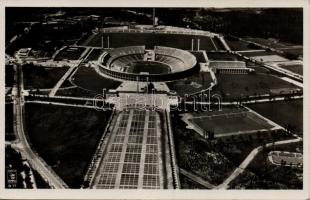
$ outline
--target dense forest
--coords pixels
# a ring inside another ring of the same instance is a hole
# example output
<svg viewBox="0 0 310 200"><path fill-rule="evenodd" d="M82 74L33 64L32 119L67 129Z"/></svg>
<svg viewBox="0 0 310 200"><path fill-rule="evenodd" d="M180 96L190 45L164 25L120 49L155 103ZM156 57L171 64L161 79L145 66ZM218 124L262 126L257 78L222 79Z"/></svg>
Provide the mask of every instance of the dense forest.
<svg viewBox="0 0 310 200"><path fill-rule="evenodd" d="M246 36L268 38L274 38L279 39L284 42L288 42L298 44L302 44L303 38L303 8L233 8L225 9L203 8L156 8L156 15L159 19L159 25L168 25L186 27L205 30L238 36ZM23 32L26 25L17 22L45 21L49 19L49 14L54 14L60 11L66 13L59 18L65 18L74 16L91 15L96 15L101 16L101 20L99 24L85 23L82 28L77 25L60 30L61 34L49 30L45 30L41 25L34 26L32 32L34 36L32 39L38 36L47 35L61 39L67 34L80 35L82 32L89 31L96 26L106 26L103 20L107 17L113 18L113 20L123 21L134 24L152 24L152 8L26 8L20 8L6 8L5 17L6 15L6 37L7 41L16 34ZM44 32L39 34L40 30ZM110 22L108 25L111 26Z"/></svg>

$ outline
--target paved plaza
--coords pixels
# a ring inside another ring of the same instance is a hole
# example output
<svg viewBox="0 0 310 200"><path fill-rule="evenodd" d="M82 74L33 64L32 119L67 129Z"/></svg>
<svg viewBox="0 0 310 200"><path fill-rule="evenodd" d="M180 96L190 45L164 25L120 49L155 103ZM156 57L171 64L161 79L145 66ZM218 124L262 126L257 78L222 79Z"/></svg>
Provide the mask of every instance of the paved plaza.
<svg viewBox="0 0 310 200"><path fill-rule="evenodd" d="M95 188L114 189L162 189L164 184L163 168L161 144L161 136L160 119L159 114L155 111L148 110L128 109L119 114L111 135L107 150L100 166L99 167L94 185Z"/></svg>

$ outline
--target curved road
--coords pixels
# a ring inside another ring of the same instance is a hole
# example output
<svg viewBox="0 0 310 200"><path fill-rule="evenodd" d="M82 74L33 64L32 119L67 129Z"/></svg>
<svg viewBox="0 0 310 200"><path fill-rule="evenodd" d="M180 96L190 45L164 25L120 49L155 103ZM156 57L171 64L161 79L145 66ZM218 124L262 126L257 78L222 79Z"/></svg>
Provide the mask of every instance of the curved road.
<svg viewBox="0 0 310 200"><path fill-rule="evenodd" d="M16 73L15 72L17 84L13 86L17 89L17 94L13 97L14 101L14 111L15 125L14 123L16 134L18 139L11 146L16 149L21 152L21 153L27 160L34 169L36 169L43 178L48 181L49 185L53 188L59 189L62 188L69 188L64 181L48 166L42 158L40 158L38 154L32 150L27 140L24 130L23 124L24 102L24 98L22 93L23 89L23 78L22 71L20 66L15 65Z"/></svg>

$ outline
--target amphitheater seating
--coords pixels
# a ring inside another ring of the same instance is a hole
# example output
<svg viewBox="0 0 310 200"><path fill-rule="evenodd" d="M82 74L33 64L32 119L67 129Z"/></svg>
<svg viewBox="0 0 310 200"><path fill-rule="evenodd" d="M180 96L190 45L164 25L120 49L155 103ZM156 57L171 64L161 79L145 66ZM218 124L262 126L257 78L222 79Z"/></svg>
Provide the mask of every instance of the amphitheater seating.
<svg viewBox="0 0 310 200"><path fill-rule="evenodd" d="M104 73L114 77L129 80L136 80L136 75L128 71L132 63L136 63L140 61L144 61L145 54L150 51L145 51L145 46L131 46L125 47L117 48L110 50L106 55L102 56L100 62L102 70L99 70ZM155 46L153 52L155 56L153 57L152 62L161 62L162 64L170 66L169 72L174 79L185 76L184 72L190 70L192 71L197 62L195 56L190 53L186 51L174 48L158 46ZM164 74L160 76L154 76L157 74L153 74L150 78L148 74L147 76L155 82L163 79L168 80L171 75L163 77ZM142 81L147 80L145 75L139 75Z"/></svg>
<svg viewBox="0 0 310 200"><path fill-rule="evenodd" d="M127 47L117 48L112 50L108 53L113 57L117 57L126 55L135 54L144 54L145 50L145 46L129 46L131 47Z"/></svg>
<svg viewBox="0 0 310 200"><path fill-rule="evenodd" d="M155 61L164 63L170 66L178 66L178 68L172 68L171 72L172 71L173 72L181 70L186 69L185 64L182 60L174 58L175 57L172 57L164 55L158 55L158 53L155 57Z"/></svg>
<svg viewBox="0 0 310 200"><path fill-rule="evenodd" d="M155 46L154 51L155 49L155 54L160 55L169 55L169 56L177 58L184 61L186 65L195 65L196 59L192 54L186 51L180 50L174 48L168 47Z"/></svg>
<svg viewBox="0 0 310 200"><path fill-rule="evenodd" d="M181 50L169 47L156 46L154 47L155 55L155 61L163 62L171 66L178 66L178 68L172 68L172 72L181 71L196 64L196 58L190 53L186 51Z"/></svg>

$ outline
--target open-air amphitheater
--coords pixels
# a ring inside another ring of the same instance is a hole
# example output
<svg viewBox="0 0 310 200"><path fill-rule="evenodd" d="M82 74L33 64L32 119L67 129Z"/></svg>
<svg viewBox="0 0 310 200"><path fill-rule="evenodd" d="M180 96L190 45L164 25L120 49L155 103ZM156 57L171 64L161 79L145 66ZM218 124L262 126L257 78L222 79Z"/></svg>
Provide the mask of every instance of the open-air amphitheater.
<svg viewBox="0 0 310 200"><path fill-rule="evenodd" d="M195 69L195 66L197 62L195 57L190 53L186 51L179 49L168 47L156 46L151 50L146 50L144 46L130 46L128 47L116 48L111 51L107 53L102 54L98 61L99 71L105 74L114 78L125 80L134 81L148 81L152 82L165 81L169 81L176 79L184 78Z"/></svg>

